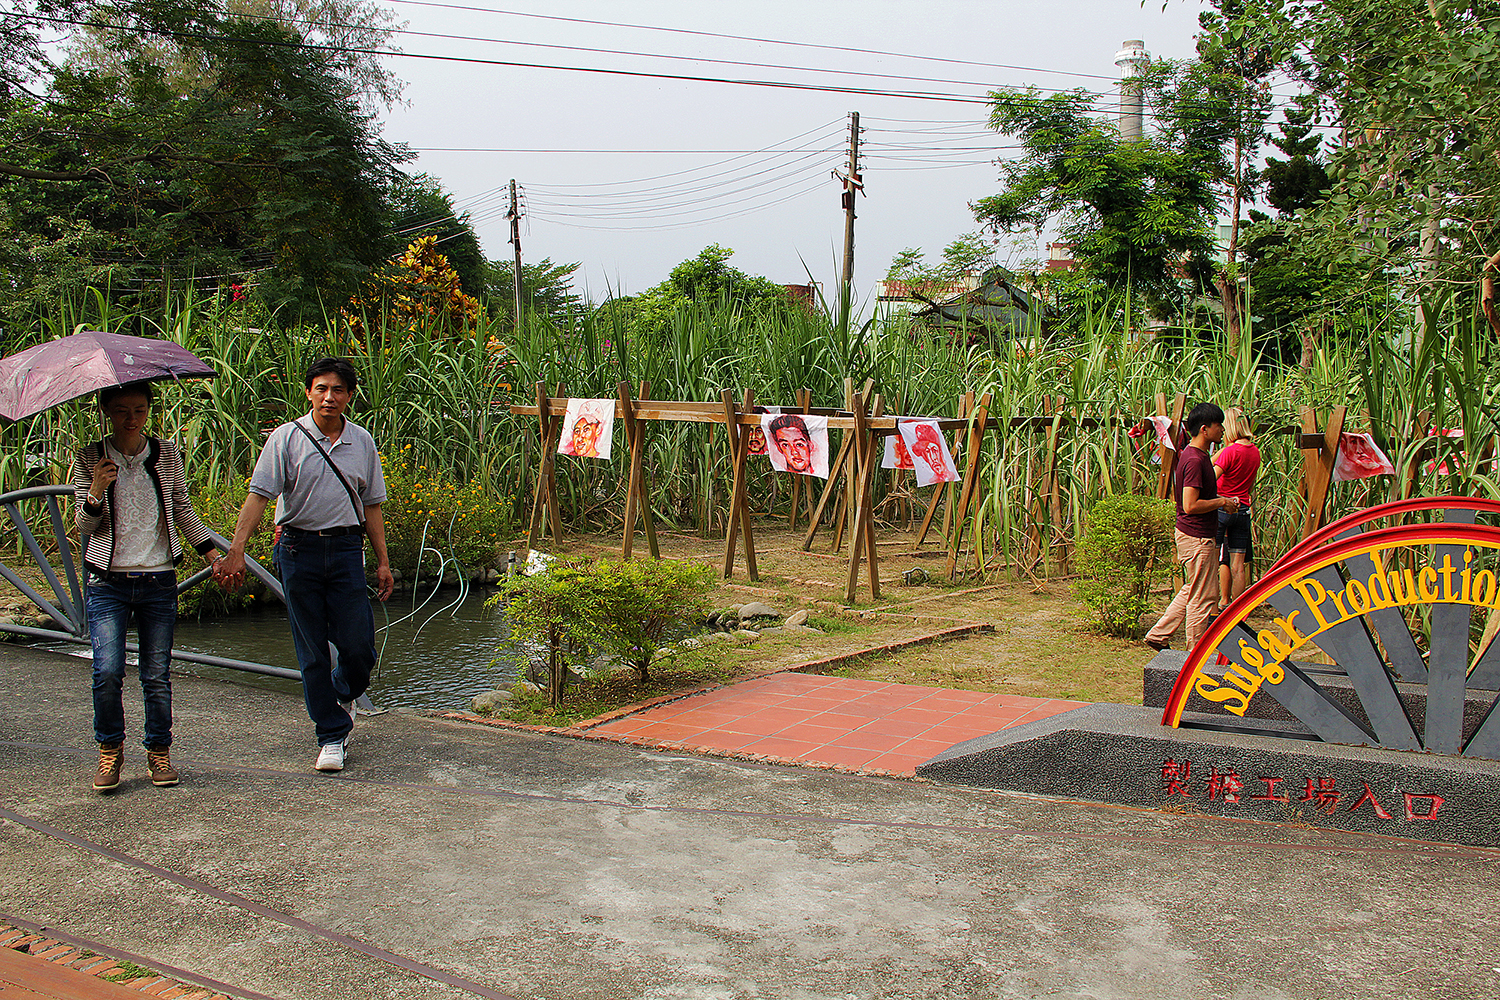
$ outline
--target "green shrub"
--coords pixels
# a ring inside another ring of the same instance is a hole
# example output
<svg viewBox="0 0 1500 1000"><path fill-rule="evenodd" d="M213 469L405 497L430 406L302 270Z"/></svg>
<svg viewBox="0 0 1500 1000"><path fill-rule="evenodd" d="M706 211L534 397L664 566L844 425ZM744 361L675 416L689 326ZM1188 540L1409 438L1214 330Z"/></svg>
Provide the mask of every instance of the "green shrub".
<svg viewBox="0 0 1500 1000"><path fill-rule="evenodd" d="M1172 502L1133 494L1114 494L1102 498L1091 507L1078 553L1078 565L1084 576L1074 590L1078 597L1095 612L1098 625L1104 633L1137 640L1142 635L1140 617L1151 609L1149 594L1156 571L1171 554L1174 546L1175 509Z"/></svg>
<svg viewBox="0 0 1500 1000"><path fill-rule="evenodd" d="M392 567L410 578L418 569L420 555L422 576L436 573L442 558L451 555L466 569L488 568L495 565L498 546L511 535L514 495L502 496L489 492L477 481L460 484L423 466L412 466L409 443L392 455L383 453L383 471L387 488L387 501L382 505L388 552Z"/></svg>
<svg viewBox="0 0 1500 1000"><path fill-rule="evenodd" d="M502 602L513 642L542 651L547 657L549 705L555 709L561 702L570 669L584 675L592 658L609 653L635 667L639 681L648 682L651 659L660 644L685 633L703 617L714 576L709 566L672 560L600 561L555 564L542 573L509 578L496 600Z"/></svg>
<svg viewBox="0 0 1500 1000"><path fill-rule="evenodd" d="M713 571L706 564L669 560L636 560L615 562L602 558L591 568L600 622L600 646L636 668L639 681L648 682L650 662L656 650L665 642L680 638L707 615L707 595L713 586Z"/></svg>

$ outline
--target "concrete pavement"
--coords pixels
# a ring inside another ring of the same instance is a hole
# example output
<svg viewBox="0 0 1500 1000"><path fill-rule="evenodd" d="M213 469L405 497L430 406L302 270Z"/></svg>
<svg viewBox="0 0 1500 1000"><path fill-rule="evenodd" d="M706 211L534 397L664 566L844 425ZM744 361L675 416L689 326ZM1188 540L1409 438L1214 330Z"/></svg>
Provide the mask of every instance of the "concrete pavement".
<svg viewBox="0 0 1500 1000"><path fill-rule="evenodd" d="M787 998L911 997L1486 998L1500 994L1500 939L1493 916L1500 894L1500 852L1289 826L1242 822L691 755L490 728L400 712L359 721L342 776L314 774L311 727L295 694L178 674L174 688L181 787L153 789L138 745L127 744L126 781L116 794L94 795L87 662L0 645L0 917L51 928L256 994L280 998ZM139 692L128 687L127 718L139 724Z"/></svg>

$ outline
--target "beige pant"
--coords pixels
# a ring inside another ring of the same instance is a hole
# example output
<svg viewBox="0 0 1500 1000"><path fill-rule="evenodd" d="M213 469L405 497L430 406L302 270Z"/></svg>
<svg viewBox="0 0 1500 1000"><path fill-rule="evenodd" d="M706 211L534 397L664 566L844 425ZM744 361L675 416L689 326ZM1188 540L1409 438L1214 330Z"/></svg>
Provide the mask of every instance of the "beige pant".
<svg viewBox="0 0 1500 1000"><path fill-rule="evenodd" d="M1218 575L1218 550L1214 538L1196 538L1177 530L1175 534L1178 560L1183 564L1186 579L1160 619L1147 634L1146 640L1166 643L1185 620L1186 648L1191 649L1202 636L1217 607L1219 594Z"/></svg>

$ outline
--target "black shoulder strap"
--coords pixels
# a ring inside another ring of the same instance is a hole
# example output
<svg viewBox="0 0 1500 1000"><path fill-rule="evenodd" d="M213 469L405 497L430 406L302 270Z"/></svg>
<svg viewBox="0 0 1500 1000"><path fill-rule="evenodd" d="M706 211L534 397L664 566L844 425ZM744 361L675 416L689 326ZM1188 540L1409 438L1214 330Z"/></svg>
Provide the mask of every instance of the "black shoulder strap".
<svg viewBox="0 0 1500 1000"><path fill-rule="evenodd" d="M352 487L333 461L328 453L306 427L298 419L293 422L308 439L323 458L345 489L355 509L356 524L364 524L363 507Z"/></svg>

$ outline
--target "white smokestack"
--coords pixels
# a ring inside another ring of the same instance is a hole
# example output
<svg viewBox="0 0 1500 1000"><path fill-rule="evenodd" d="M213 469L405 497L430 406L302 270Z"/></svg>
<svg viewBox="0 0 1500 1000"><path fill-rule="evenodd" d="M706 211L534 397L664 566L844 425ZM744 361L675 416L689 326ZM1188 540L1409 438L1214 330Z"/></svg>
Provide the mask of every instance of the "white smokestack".
<svg viewBox="0 0 1500 1000"><path fill-rule="evenodd" d="M1115 55L1115 64L1121 71L1118 131L1121 139L1125 141L1140 141L1143 136L1143 96L1139 78L1150 57L1142 40L1124 40L1121 50Z"/></svg>

